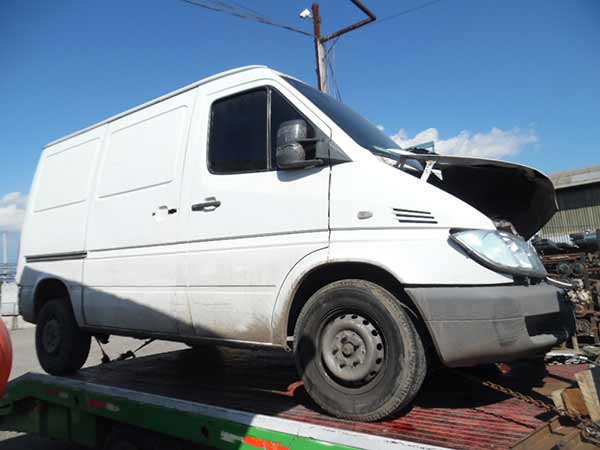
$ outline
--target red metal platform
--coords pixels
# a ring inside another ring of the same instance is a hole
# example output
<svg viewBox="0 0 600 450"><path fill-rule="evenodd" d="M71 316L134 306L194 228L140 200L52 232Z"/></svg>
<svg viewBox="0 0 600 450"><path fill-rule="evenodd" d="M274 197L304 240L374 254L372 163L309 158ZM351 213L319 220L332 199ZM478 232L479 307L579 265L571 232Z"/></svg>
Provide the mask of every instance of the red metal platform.
<svg viewBox="0 0 600 450"><path fill-rule="evenodd" d="M428 445L460 449L511 448L550 418L542 409L496 392L446 371L440 371L427 379L413 407L395 419L376 423L359 423L335 419L320 412L317 406L312 403L298 379L291 355L273 351L246 351L230 349L208 349L204 350L186 350L93 367L79 372L74 378L100 384L124 388L263 415L282 418ZM570 385L576 372L583 370L588 366L550 366L536 370L529 364L513 365L510 373L504 374L492 367L470 372L543 400L554 390Z"/></svg>

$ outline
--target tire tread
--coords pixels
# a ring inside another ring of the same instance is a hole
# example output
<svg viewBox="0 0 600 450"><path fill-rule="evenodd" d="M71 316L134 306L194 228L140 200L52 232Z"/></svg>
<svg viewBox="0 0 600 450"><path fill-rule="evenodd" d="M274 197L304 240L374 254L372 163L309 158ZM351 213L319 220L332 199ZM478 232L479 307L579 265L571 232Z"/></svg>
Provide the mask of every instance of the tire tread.
<svg viewBox="0 0 600 450"><path fill-rule="evenodd" d="M75 372L81 368L85 363L88 357L91 343L91 336L80 330L73 313L69 300L64 298L56 298L49 300L43 305L39 314L36 329L36 350L40 364L45 371L53 375L63 375ZM63 324L65 331L61 345L63 347L59 352L59 356L47 355L44 350L42 340L43 325L48 315L53 314L62 316Z"/></svg>
<svg viewBox="0 0 600 450"><path fill-rule="evenodd" d="M295 342L313 312L313 307L325 296L338 289L345 288L359 289L368 292L381 303L391 316L394 321L404 327L409 342L405 346L405 352L411 354L404 359L409 363L410 367L402 367L408 377L400 389L375 411L369 414L355 414L342 411L333 411L330 405L326 404L320 397L318 392L309 392L309 394L320 407L342 419L359 420L368 422L381 420L397 413L409 404L418 393L427 373L427 360L423 344L418 332L410 316L406 311L404 306L397 298L384 288L369 281L357 279L345 279L327 285L316 292L306 303L299 316L294 333ZM302 375L302 369L299 365L299 370Z"/></svg>

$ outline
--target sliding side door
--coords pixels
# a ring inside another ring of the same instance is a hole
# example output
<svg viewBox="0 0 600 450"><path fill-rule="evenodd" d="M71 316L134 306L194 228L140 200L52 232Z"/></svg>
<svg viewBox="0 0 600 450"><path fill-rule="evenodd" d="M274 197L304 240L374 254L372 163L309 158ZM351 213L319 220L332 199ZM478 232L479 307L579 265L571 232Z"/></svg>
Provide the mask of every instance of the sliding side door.
<svg viewBox="0 0 600 450"><path fill-rule="evenodd" d="M109 124L98 173L96 190L88 226L88 254L84 268L84 311L86 324L91 326L176 334L180 327L176 310L177 287L183 284L178 268L186 245L179 239L181 179L195 91L192 90L167 99L121 118Z"/></svg>

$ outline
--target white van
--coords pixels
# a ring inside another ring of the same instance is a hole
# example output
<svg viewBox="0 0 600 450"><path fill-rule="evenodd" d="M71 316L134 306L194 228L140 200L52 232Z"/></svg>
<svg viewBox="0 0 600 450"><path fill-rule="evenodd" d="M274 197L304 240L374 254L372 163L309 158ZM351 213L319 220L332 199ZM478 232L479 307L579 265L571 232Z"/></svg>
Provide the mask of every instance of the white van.
<svg viewBox="0 0 600 450"><path fill-rule="evenodd" d="M428 367L437 362L453 367L538 356L570 336L573 316L559 288L550 285L539 259L526 241L556 210L553 184L536 170L513 164L470 158L453 158L401 149L374 125L334 99L293 78L259 65L232 70L203 80L46 145L33 181L22 237L18 273L20 310L26 320L37 324L36 347L41 366L52 375L77 371L86 361L92 336L120 335L181 341L191 345L212 344L263 346L293 350L306 390L322 408L340 417L367 421L380 419L407 405L419 391Z"/></svg>

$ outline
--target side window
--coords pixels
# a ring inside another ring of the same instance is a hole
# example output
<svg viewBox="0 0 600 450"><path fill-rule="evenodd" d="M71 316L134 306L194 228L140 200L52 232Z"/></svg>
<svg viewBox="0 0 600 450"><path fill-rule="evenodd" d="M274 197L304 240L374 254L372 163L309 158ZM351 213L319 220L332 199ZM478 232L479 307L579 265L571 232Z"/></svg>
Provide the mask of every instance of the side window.
<svg viewBox="0 0 600 450"><path fill-rule="evenodd" d="M315 136L314 127L280 94L276 90L271 90L271 148L271 163L272 167L276 167L277 132L281 123L291 120L302 119L306 121L308 125L307 133L307 137L311 138Z"/></svg>
<svg viewBox="0 0 600 450"><path fill-rule="evenodd" d="M260 89L219 100L212 104L211 113L208 162L210 170L215 173L231 173L268 170L267 156L268 152L268 124L267 120L268 94L267 89Z"/></svg>

